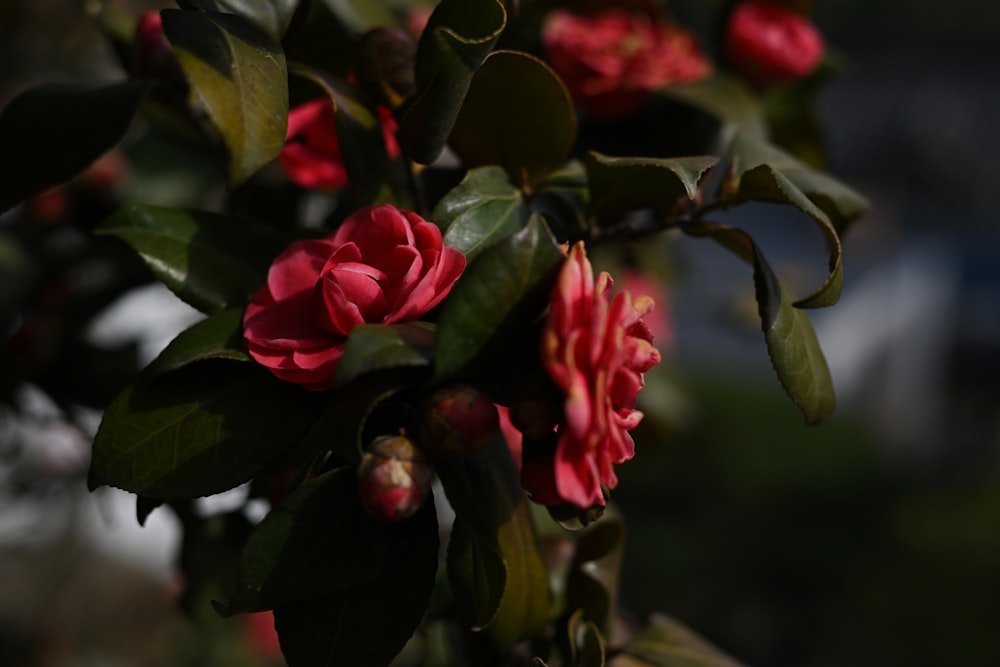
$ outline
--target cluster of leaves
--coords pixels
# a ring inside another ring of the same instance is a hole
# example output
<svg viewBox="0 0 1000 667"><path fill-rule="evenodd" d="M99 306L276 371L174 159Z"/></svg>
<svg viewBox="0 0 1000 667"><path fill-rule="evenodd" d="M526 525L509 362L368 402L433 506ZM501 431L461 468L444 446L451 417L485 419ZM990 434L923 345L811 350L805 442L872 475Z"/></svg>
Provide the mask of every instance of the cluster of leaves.
<svg viewBox="0 0 1000 667"><path fill-rule="evenodd" d="M154 128L214 149L233 189L228 207L212 212L127 203L95 230L128 243L153 275L206 318L182 333L108 405L94 447L89 485L118 487L138 495L140 521L162 503L175 508L191 537L204 532L204 520L190 513L190 500L249 484L253 495L270 499L275 507L250 533L237 556L199 570L187 541L190 585L225 579L227 590L212 588L223 614L273 609L283 651L291 665L386 665L414 635L434 664L489 664L516 647L552 665L629 665L732 664L671 620L657 617L646 631L620 641L611 634L624 527L614 515L571 537L521 492L514 463L499 433L477 456L434 461L454 517L444 558L448 576L438 577L440 524L432 502L407 521L385 526L366 515L359 504L354 470L368 440L407 425L412 407L438 385L470 382L509 404L540 372L536 338L565 242L611 243L673 230L718 242L751 265L764 336L779 381L810 423L827 418L835 403L829 373L804 309L836 303L842 281L840 236L866 206L856 193L773 141L781 99L760 99L723 71L705 82L666 89L650 102L653 115L668 113L713 127L700 155L677 154L670 142L651 142L642 154L612 155L605 137L623 129L580 126L564 84L539 56L533 38L547 6L491 0L444 0L436 6L416 50L412 89L396 111L403 158L389 160L375 112L378 85L353 85L348 73L364 55L359 37L370 29L402 22L404 7L340 0L322 2L198 0L161 14L182 78L133 76L117 84L45 86L17 97L0 116L0 211L73 176L121 141L141 110ZM289 103L320 95L331 98L350 187L325 196L331 212L320 225L326 232L357 208L382 201L416 209L441 227L446 244L465 252L469 267L430 322L359 326L350 334L331 392L313 393L276 379L249 359L242 346L242 311L276 256L292 239L316 233L296 222L303 197L276 179L271 164L283 147ZM820 230L829 250L828 278L810 294L798 299L774 271L749 233L708 219L713 212L754 200L795 207ZM429 168L448 146L462 166Z"/></svg>

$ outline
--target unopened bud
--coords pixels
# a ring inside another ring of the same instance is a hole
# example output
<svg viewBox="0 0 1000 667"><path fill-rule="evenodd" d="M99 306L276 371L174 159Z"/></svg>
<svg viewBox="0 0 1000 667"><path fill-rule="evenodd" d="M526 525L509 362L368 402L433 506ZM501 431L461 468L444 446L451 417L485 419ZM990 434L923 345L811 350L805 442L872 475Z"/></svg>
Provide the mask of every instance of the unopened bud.
<svg viewBox="0 0 1000 667"><path fill-rule="evenodd" d="M434 454L449 455L468 455L479 451L498 430L500 423L496 406L488 396L472 387L465 385L455 385L438 391L431 398L419 427L418 434L420 443Z"/></svg>
<svg viewBox="0 0 1000 667"><path fill-rule="evenodd" d="M404 31L395 28L379 27L368 32L362 39L360 47L360 63L358 71L359 81L382 103L395 109L416 92L414 65L416 53L416 44L413 38Z"/></svg>
<svg viewBox="0 0 1000 667"><path fill-rule="evenodd" d="M375 439L364 456L358 470L359 491L362 504L367 512L376 519L383 522L395 522L408 518L418 511L430 493L433 471L431 464L410 439L400 435L385 435Z"/></svg>
<svg viewBox="0 0 1000 667"><path fill-rule="evenodd" d="M150 11L143 14L138 21L132 47L133 67L138 74L145 74L162 75L166 73L172 73L177 64L170 44L165 35L161 16L158 11Z"/></svg>

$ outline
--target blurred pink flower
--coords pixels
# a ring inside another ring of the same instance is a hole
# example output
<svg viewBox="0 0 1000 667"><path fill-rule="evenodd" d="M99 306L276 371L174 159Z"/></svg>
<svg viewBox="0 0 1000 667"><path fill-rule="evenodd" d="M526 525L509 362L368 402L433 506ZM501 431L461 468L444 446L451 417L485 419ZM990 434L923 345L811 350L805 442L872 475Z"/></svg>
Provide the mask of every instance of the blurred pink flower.
<svg viewBox="0 0 1000 667"><path fill-rule="evenodd" d="M543 28L542 38L549 63L564 81L571 95L584 111L596 118L612 120L634 112L652 91L674 84L688 83L707 77L712 68L701 52L694 36L681 26L663 21L655 22L645 15L627 13L624 9L614 8L593 16L578 15L564 11L555 11L550 14Z"/></svg>
<svg viewBox="0 0 1000 667"><path fill-rule="evenodd" d="M811 73L820 62L825 48L822 36L808 18L774 3L758 0L751 0L737 5L730 15L725 35L725 53L729 64L760 89L798 79Z"/></svg>

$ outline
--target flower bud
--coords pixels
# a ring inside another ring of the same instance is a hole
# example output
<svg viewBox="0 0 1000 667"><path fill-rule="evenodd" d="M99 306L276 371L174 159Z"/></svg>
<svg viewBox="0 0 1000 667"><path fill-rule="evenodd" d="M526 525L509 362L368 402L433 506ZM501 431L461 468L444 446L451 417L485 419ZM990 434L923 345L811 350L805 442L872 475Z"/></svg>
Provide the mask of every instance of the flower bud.
<svg viewBox="0 0 1000 667"><path fill-rule="evenodd" d="M143 14L138 21L132 46L133 67L138 74L162 75L166 74L173 75L177 63L170 44L165 35L161 16L158 11L150 11Z"/></svg>
<svg viewBox="0 0 1000 667"><path fill-rule="evenodd" d="M749 0L736 6L729 17L725 39L725 53L730 65L756 86L762 89L801 78L811 73L819 63L825 49L823 38L807 17L765 0Z"/></svg>
<svg viewBox="0 0 1000 667"><path fill-rule="evenodd" d="M468 455L479 451L499 429L499 417L495 404L487 395L468 385L454 385L438 391L431 398L418 429L418 436L421 444L434 454L449 455Z"/></svg>
<svg viewBox="0 0 1000 667"><path fill-rule="evenodd" d="M359 493L363 507L374 519L389 523L406 519L418 511L430 493L433 471L431 464L409 439L401 435L385 435L375 439L364 456L358 470Z"/></svg>
<svg viewBox="0 0 1000 667"><path fill-rule="evenodd" d="M362 39L360 47L360 62L358 73L360 83L382 103L395 109L416 92L414 65L416 53L416 43L410 35L396 28L380 27L367 32Z"/></svg>

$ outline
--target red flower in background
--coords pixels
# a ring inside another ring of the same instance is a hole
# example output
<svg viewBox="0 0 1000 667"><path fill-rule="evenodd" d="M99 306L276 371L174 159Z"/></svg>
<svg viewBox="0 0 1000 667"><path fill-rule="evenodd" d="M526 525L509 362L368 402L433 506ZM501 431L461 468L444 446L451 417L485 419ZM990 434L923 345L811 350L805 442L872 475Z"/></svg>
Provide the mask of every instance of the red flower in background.
<svg viewBox="0 0 1000 667"><path fill-rule="evenodd" d="M612 465L629 460L634 455L634 444L628 431L640 423L643 414L635 409L637 395L644 383L644 373L660 361L660 354L652 343L652 335L642 318L653 310L653 300L645 296L634 298L625 290L611 298L612 278L606 273L601 273L595 284L592 268L582 243L577 243L570 251L552 294L551 312L544 326L541 344L542 359L547 373L565 395L564 418L557 428L558 441L553 459L529 461L525 456L521 482L537 502L548 504L558 501L571 503L583 508L605 503L601 484L613 489L618 482Z"/></svg>
<svg viewBox="0 0 1000 667"><path fill-rule="evenodd" d="M334 372L349 333L356 325L366 323L391 323L416 320L446 297L467 263L462 252L443 245L440 228L411 212L383 205L363 209L350 216L335 232L322 239L295 241L276 258L268 273L267 282L254 295L244 314L244 336L249 354L278 377L315 391L332 388Z"/></svg>
<svg viewBox="0 0 1000 667"><path fill-rule="evenodd" d="M305 103L289 110L286 145L277 159L292 181L305 188L314 189L339 189L347 186L348 178L337 136L333 105L329 99L319 98ZM378 106L377 110L383 131L383 135L388 156L393 159L401 153L395 135L397 124L390 109Z"/></svg>
<svg viewBox="0 0 1000 667"><path fill-rule="evenodd" d="M823 55L825 47L822 36L808 18L783 7L766 1L752 0L737 5L730 15L725 38L725 53L730 65L758 87L764 88L801 78L815 70Z"/></svg>
<svg viewBox="0 0 1000 667"><path fill-rule="evenodd" d="M682 27L668 22L656 22L643 15L635 15L617 8L592 16L582 16L563 11L555 11L550 14L543 29L542 38L549 62L565 83L571 95L584 111L596 118L611 119L627 115L637 109L652 91L674 84L689 83L705 77L711 72L710 64L702 54L694 36Z"/></svg>

